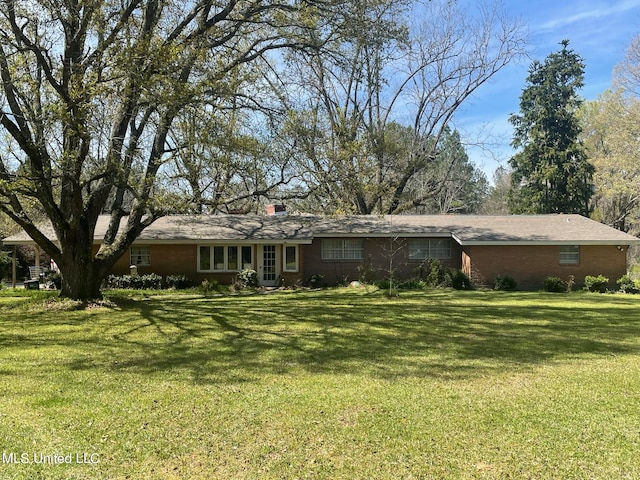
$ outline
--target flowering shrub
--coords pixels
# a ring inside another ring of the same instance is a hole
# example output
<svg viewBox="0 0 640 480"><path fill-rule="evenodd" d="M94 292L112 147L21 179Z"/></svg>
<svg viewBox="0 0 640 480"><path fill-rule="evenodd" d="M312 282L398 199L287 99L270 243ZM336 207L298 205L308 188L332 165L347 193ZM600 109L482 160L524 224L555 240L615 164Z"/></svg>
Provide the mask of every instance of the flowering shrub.
<svg viewBox="0 0 640 480"><path fill-rule="evenodd" d="M238 273L237 278L237 283L239 287L243 289L254 288L258 286L258 279L257 272L252 269L244 269Z"/></svg>

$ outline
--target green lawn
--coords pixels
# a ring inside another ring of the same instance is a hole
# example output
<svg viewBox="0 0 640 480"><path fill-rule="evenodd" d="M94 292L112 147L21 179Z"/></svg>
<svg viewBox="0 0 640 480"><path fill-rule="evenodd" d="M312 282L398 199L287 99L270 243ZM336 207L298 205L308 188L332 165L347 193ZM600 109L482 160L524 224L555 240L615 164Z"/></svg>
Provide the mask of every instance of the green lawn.
<svg viewBox="0 0 640 480"><path fill-rule="evenodd" d="M0 443L2 447L0 478L149 479L281 479L298 478L321 479L497 479L640 479L640 297L618 295L432 291L404 293L392 300L375 291L341 289L216 297L188 294L111 295L113 303L75 311L71 303L45 299L48 295L0 291Z"/></svg>

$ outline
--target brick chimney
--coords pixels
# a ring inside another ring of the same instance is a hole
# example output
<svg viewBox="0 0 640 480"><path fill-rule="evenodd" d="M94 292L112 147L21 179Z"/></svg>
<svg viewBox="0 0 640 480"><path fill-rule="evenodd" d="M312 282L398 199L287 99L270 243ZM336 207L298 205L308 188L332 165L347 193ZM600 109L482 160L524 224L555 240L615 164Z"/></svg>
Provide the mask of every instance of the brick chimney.
<svg viewBox="0 0 640 480"><path fill-rule="evenodd" d="M279 204L268 204L270 205L266 205L266 211L267 215L286 215L286 209L285 205Z"/></svg>

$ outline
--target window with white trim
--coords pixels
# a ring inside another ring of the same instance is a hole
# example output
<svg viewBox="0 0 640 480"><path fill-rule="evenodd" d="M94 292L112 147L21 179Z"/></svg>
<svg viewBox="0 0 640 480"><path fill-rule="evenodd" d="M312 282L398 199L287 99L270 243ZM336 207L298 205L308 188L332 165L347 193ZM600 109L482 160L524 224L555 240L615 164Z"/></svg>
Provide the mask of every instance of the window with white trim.
<svg viewBox="0 0 640 480"><path fill-rule="evenodd" d="M151 263L151 246L132 246L130 249L130 265L143 266L149 266Z"/></svg>
<svg viewBox="0 0 640 480"><path fill-rule="evenodd" d="M285 245L283 248L284 252L283 259L283 271L288 272L298 272L298 245Z"/></svg>
<svg viewBox="0 0 640 480"><path fill-rule="evenodd" d="M561 245L559 248L559 264L579 264L580 256L580 250L578 245Z"/></svg>
<svg viewBox="0 0 640 480"><path fill-rule="evenodd" d="M322 260L363 260L363 243L362 239L323 239L321 247L321 256Z"/></svg>
<svg viewBox="0 0 640 480"><path fill-rule="evenodd" d="M451 240L446 238L438 239L429 239L413 238L409 240L408 250L409 260L441 259L451 259Z"/></svg>
<svg viewBox="0 0 640 480"><path fill-rule="evenodd" d="M247 245L201 245L198 249L198 271L202 272L229 271L239 271L249 268L253 268L253 250L251 246Z"/></svg>

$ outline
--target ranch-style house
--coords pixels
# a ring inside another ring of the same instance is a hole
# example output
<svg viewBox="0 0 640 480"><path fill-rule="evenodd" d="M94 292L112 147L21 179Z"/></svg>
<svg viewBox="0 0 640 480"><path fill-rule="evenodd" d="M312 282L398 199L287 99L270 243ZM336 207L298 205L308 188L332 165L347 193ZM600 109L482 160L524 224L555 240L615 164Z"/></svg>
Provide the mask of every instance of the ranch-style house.
<svg viewBox="0 0 640 480"><path fill-rule="evenodd" d="M256 269L261 286L273 286L305 283L313 276L322 276L323 282L329 285L357 280L364 268L383 279L391 268L396 278L412 278L432 258L447 266L460 269L477 285L492 285L497 276L512 276L521 289L540 289L546 276L556 276L566 280L572 275L579 286L586 275L604 274L612 283L627 272L627 251L629 246L640 243L638 238L579 215L570 214L548 215L507 215L501 216L457 215L327 216L287 214L283 209L271 208L271 215L177 215L163 217L146 229L114 267L112 274L128 274L134 266L138 274L185 275L197 284L206 279L230 284L239 271L247 268ZM4 245L37 245L23 232L3 240ZM97 251L110 217L104 216L99 219L95 234L95 247Z"/></svg>

